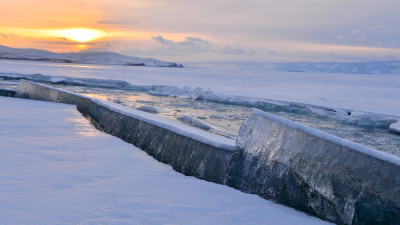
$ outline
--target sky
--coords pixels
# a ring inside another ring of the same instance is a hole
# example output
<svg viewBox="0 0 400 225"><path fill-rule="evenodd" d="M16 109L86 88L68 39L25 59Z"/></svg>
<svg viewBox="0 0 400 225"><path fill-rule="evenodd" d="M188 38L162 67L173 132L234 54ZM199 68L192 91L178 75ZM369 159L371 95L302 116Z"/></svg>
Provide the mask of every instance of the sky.
<svg viewBox="0 0 400 225"><path fill-rule="evenodd" d="M351 61L400 60L400 10L400 1L396 0L228 0L204 0L200 1L178 0L37 0L0 0L0 44L11 47L44 49L57 52L98 51L111 51L139 57L149 57L178 62L194 61L287 62Z"/></svg>

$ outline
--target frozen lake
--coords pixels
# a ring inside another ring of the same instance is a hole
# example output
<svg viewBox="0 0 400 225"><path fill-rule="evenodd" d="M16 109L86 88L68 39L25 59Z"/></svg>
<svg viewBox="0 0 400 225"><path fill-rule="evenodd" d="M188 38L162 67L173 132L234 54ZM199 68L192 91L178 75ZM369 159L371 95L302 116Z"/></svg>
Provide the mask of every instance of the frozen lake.
<svg viewBox="0 0 400 225"><path fill-rule="evenodd" d="M399 75L305 73L275 72L261 69L255 70L194 68L164 68L62 64L31 62L0 61L0 75L3 79L3 87L14 87L19 79L23 78L45 83L70 91L157 113L161 116L204 129L234 139L241 124L256 107L261 109L361 144L400 156L400 136L389 131L389 125L400 119L400 82Z"/></svg>

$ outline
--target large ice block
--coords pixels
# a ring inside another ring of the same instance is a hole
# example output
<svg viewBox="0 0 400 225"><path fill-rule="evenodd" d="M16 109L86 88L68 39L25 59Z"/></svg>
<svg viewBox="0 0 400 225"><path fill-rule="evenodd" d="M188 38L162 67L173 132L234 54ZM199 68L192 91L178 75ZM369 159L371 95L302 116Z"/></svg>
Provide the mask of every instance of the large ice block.
<svg viewBox="0 0 400 225"><path fill-rule="evenodd" d="M265 198L274 200L333 222L348 224L395 224L400 221L400 162L399 158L328 134L264 112L257 110L242 125L240 129L228 176L227 184L247 192L257 194Z"/></svg>

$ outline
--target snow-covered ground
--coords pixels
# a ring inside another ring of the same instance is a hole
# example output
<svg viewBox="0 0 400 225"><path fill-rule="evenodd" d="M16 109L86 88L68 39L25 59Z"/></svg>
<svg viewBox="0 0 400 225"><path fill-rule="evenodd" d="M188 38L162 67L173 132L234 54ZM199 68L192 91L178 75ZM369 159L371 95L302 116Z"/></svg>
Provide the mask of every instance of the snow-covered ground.
<svg viewBox="0 0 400 225"><path fill-rule="evenodd" d="M12 98L0 97L0 224L326 224L326 222L286 207L268 201L256 196L243 193L228 187L188 177L173 171L171 167L158 162L139 149L112 136L99 132L85 119L77 111L74 106L54 103Z"/></svg>

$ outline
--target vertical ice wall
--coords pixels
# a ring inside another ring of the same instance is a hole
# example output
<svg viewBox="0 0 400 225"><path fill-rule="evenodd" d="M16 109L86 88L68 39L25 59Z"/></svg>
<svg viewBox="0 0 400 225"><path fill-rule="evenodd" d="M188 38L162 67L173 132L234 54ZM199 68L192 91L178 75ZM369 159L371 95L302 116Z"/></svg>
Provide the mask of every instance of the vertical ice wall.
<svg viewBox="0 0 400 225"><path fill-rule="evenodd" d="M400 162L399 158L335 137L325 133L261 111L255 111L240 129L233 158L231 162L227 184L250 193L255 193L267 199L273 199L279 202L328 220L341 224L397 224L400 220Z"/></svg>

